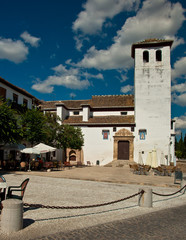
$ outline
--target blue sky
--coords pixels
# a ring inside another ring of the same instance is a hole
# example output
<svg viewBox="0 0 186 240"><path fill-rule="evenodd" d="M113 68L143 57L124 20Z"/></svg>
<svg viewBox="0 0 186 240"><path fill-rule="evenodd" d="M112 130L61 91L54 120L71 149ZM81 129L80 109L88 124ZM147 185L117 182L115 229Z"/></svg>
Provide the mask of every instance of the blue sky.
<svg viewBox="0 0 186 240"><path fill-rule="evenodd" d="M174 42L171 52L172 80L172 118L176 118L177 122L177 132L186 128L186 51L185 47L186 31L185 13L186 5L185 0L155 0L74 0L63 1L59 0L8 0L4 1L0 0L1 5L0 24L0 76L12 83L26 90L38 98L44 100L90 99L92 95L133 94L133 80L134 62L130 55L131 51L131 44L149 38L172 39Z"/></svg>

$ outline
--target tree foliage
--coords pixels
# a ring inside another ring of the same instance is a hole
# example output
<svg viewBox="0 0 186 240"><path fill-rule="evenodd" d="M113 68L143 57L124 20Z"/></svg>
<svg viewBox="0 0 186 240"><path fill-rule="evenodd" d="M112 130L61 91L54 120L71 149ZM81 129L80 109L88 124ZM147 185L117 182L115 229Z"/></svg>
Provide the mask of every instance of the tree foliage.
<svg viewBox="0 0 186 240"><path fill-rule="evenodd" d="M35 108L31 109L28 109L21 117L21 121L23 132L23 139L26 140L31 143L31 145L41 142L44 142L46 138L47 133L46 132L46 118L42 112Z"/></svg>
<svg viewBox="0 0 186 240"><path fill-rule="evenodd" d="M26 110L21 113L14 110L6 103L0 102L0 143L12 143L25 140L31 143L32 146L40 142L60 148L64 149L66 155L66 148L76 149L80 150L84 143L83 135L79 127L75 127L68 125L61 125L57 122L59 122L59 118L54 114L49 113L44 115L41 111L35 108Z"/></svg>
<svg viewBox="0 0 186 240"><path fill-rule="evenodd" d="M178 142L176 138L175 143L175 153L177 158L186 158L186 133L183 140L183 137L181 132L181 136L179 141Z"/></svg>
<svg viewBox="0 0 186 240"><path fill-rule="evenodd" d="M81 150L81 149L84 144L84 140L83 135L81 129L82 128L77 127L69 126L71 125L67 125L63 124L65 125L60 125L60 126L57 133L56 140L56 144L58 148L60 148L64 149L65 157L66 160L66 149L68 148Z"/></svg>
<svg viewBox="0 0 186 240"><path fill-rule="evenodd" d="M47 113L45 114L46 120L45 131L46 135L45 144L51 145L54 146L56 145L56 135L60 126L58 122L59 118L56 114Z"/></svg>
<svg viewBox="0 0 186 240"><path fill-rule="evenodd" d="M2 102L1 100L0 105L0 143L4 144L9 143L14 143L18 142L21 138L21 129L19 125L18 116L14 110L12 109L10 104L9 106L7 102Z"/></svg>

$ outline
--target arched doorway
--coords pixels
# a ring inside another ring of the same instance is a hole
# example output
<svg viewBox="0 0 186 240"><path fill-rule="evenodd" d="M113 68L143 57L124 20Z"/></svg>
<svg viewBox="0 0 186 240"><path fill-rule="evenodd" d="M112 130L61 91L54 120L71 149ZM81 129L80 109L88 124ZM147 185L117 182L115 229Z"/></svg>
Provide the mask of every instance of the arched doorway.
<svg viewBox="0 0 186 240"><path fill-rule="evenodd" d="M72 149L69 153L69 160L72 161L76 161L76 152L73 150Z"/></svg>
<svg viewBox="0 0 186 240"><path fill-rule="evenodd" d="M83 165L84 161L84 158L83 149L79 150L67 148L66 153L67 158L66 161L71 163L72 165L76 165L78 163L82 163Z"/></svg>
<svg viewBox="0 0 186 240"><path fill-rule="evenodd" d="M115 133L114 140L114 153L113 160L124 160L133 161L134 144L133 141L134 137L132 132L126 129L122 129Z"/></svg>

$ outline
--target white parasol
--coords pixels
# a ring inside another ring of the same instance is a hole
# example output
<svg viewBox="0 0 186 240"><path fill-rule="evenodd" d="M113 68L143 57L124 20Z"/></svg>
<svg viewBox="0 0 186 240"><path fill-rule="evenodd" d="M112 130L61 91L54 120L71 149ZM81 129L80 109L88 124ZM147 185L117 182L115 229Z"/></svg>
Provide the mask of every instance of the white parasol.
<svg viewBox="0 0 186 240"><path fill-rule="evenodd" d="M22 150L21 149L21 153L30 154L40 154L40 151L36 150L38 149L30 148L26 148Z"/></svg>
<svg viewBox="0 0 186 240"><path fill-rule="evenodd" d="M165 165L165 157L163 152L161 152L160 165Z"/></svg>
<svg viewBox="0 0 186 240"><path fill-rule="evenodd" d="M151 166L154 168L158 167L158 164L157 153L155 149L153 149L152 152L152 162Z"/></svg>
<svg viewBox="0 0 186 240"><path fill-rule="evenodd" d="M146 165L150 165L151 167L152 163L152 152L149 152L147 156L146 163Z"/></svg>
<svg viewBox="0 0 186 240"><path fill-rule="evenodd" d="M139 152L139 155L138 164L143 165L143 163L142 152Z"/></svg>
<svg viewBox="0 0 186 240"><path fill-rule="evenodd" d="M42 143L41 143L37 145L32 148L35 149L39 151L41 153L43 153L52 152L56 150L56 148L50 146Z"/></svg>

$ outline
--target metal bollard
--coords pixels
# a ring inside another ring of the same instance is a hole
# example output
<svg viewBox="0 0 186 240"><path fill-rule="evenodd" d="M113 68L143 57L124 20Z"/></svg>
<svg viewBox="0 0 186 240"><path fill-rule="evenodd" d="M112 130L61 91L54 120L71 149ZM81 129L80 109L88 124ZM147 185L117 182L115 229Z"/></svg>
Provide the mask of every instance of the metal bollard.
<svg viewBox="0 0 186 240"><path fill-rule="evenodd" d="M15 199L8 199L3 201L2 202L2 207L3 205L1 220L1 230L7 233L16 232L22 229L23 227L23 203L21 200Z"/></svg>
<svg viewBox="0 0 186 240"><path fill-rule="evenodd" d="M139 191L144 190L144 193L139 195L138 204L140 207L153 207L152 200L152 189L148 188L142 188L144 189L139 189Z"/></svg>

